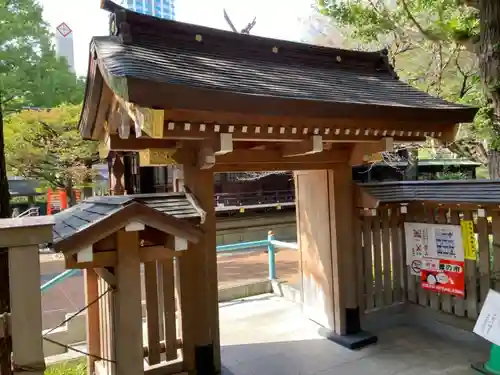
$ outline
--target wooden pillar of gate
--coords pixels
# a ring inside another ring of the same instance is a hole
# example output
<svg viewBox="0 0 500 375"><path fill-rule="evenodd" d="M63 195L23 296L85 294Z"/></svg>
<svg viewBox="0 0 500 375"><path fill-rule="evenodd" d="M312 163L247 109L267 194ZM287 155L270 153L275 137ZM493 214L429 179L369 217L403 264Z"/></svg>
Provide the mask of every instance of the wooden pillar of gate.
<svg viewBox="0 0 500 375"><path fill-rule="evenodd" d="M361 331L357 291L357 257L354 239L354 206L352 172L350 165L340 163L332 170L304 171L295 173L297 226L300 255L300 265L302 276L302 301L306 315L326 328L325 333L329 338L349 348L358 348L376 341L376 337L365 334Z"/></svg>
<svg viewBox="0 0 500 375"><path fill-rule="evenodd" d="M197 198L199 206L206 212L206 218L201 228L205 234L204 239L197 244L189 244L188 249L183 256L178 258L179 264L181 291L182 323L185 371L190 372L195 370L198 375L212 374L219 373L221 368L220 357L219 323L218 314L218 290L216 244L215 211L213 204L213 173L209 170L202 170L197 167L185 164L180 172L184 176L175 190L181 189L182 185Z"/></svg>
<svg viewBox="0 0 500 375"><path fill-rule="evenodd" d="M125 195L125 170L124 157L122 153L114 151L111 151L108 156L109 185L109 189L110 195Z"/></svg>

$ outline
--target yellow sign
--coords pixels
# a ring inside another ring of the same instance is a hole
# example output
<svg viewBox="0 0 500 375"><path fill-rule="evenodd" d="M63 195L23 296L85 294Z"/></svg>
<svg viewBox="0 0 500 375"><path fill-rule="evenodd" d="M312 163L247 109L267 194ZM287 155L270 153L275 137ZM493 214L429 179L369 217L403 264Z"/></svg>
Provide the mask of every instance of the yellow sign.
<svg viewBox="0 0 500 375"><path fill-rule="evenodd" d="M245 212L245 208L241 207L239 210L240 213L244 213Z"/></svg>
<svg viewBox="0 0 500 375"><path fill-rule="evenodd" d="M168 165L177 164L176 160L175 160L174 156L177 151L176 149L146 149L139 151L139 160L141 166L163 166Z"/></svg>
<svg viewBox="0 0 500 375"><path fill-rule="evenodd" d="M462 240L464 248L464 258L470 260L477 261L477 248L475 235L474 230L474 225L472 220L462 220L461 223L462 236Z"/></svg>
<svg viewBox="0 0 500 375"><path fill-rule="evenodd" d="M278 203L276 207L277 207L277 210L281 210L281 204Z"/></svg>

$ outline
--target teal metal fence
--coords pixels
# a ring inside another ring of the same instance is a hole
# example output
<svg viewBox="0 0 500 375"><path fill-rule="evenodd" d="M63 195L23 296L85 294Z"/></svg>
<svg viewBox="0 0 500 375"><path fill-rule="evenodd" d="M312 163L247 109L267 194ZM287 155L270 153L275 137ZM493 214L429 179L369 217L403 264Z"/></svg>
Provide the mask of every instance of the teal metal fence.
<svg viewBox="0 0 500 375"><path fill-rule="evenodd" d="M297 250L299 246L295 243L280 241L276 240L273 232L269 231L267 240L263 240L237 243L216 246L216 250L218 254L228 253L247 252L260 251L264 248L267 248L268 260L269 280L274 280L277 278L276 271L276 249L281 248ZM40 288L42 292L49 289L70 277L74 276L81 271L77 269L71 269L63 272L42 284Z"/></svg>

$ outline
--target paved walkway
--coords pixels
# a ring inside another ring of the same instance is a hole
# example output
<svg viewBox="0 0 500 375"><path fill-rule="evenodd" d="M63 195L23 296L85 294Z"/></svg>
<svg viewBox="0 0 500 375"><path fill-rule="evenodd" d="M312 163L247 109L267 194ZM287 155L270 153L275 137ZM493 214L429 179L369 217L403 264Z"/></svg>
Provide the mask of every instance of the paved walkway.
<svg viewBox="0 0 500 375"><path fill-rule="evenodd" d="M263 248L261 252L243 253L235 255L222 255L218 257L218 268L219 288L227 288L233 286L251 283L257 281L268 279L268 256ZM42 293L43 323L44 329L52 328L64 319L65 314L76 312L84 306L84 292L83 277L79 275L65 280L48 290ZM276 253L277 275L281 280L292 281L296 278L298 271L298 252L293 250L281 250ZM45 275L44 280L46 281L61 272L61 266L53 269L54 275Z"/></svg>
<svg viewBox="0 0 500 375"><path fill-rule="evenodd" d="M422 375L455 375L478 374L470 368L470 364L487 358L487 353L479 353L420 330L406 327L398 328L379 336L379 343L358 351L350 351L317 335L318 326L303 316L298 305L270 295L263 295L257 297L220 304L220 314L223 375Z"/></svg>
<svg viewBox="0 0 500 375"><path fill-rule="evenodd" d="M268 279L268 255L263 248L262 252L257 252L228 255L222 255L218 257L218 271L219 289L225 288L241 284L245 284ZM279 279L283 281L294 281L298 274L298 267L299 253L295 250L279 250L276 254L276 272Z"/></svg>

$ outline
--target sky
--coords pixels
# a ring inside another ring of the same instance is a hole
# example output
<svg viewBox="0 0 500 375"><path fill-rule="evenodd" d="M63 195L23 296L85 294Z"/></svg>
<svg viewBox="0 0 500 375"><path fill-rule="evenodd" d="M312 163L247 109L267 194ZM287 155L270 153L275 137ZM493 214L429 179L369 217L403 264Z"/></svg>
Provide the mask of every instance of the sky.
<svg viewBox="0 0 500 375"><path fill-rule="evenodd" d="M311 0L289 0L285 1L273 0L176 0L176 20L185 22L223 29L229 29L223 17L223 7L226 9L237 29L241 29L256 16L258 20L251 34L286 40L302 41L307 30L304 20L312 13ZM100 0L38 0L44 9L44 18L51 26L51 31L55 33L55 28L62 22L67 23L73 31L75 66L76 73L84 76L87 72L89 45L92 36L108 35L108 13L100 9Z"/></svg>

